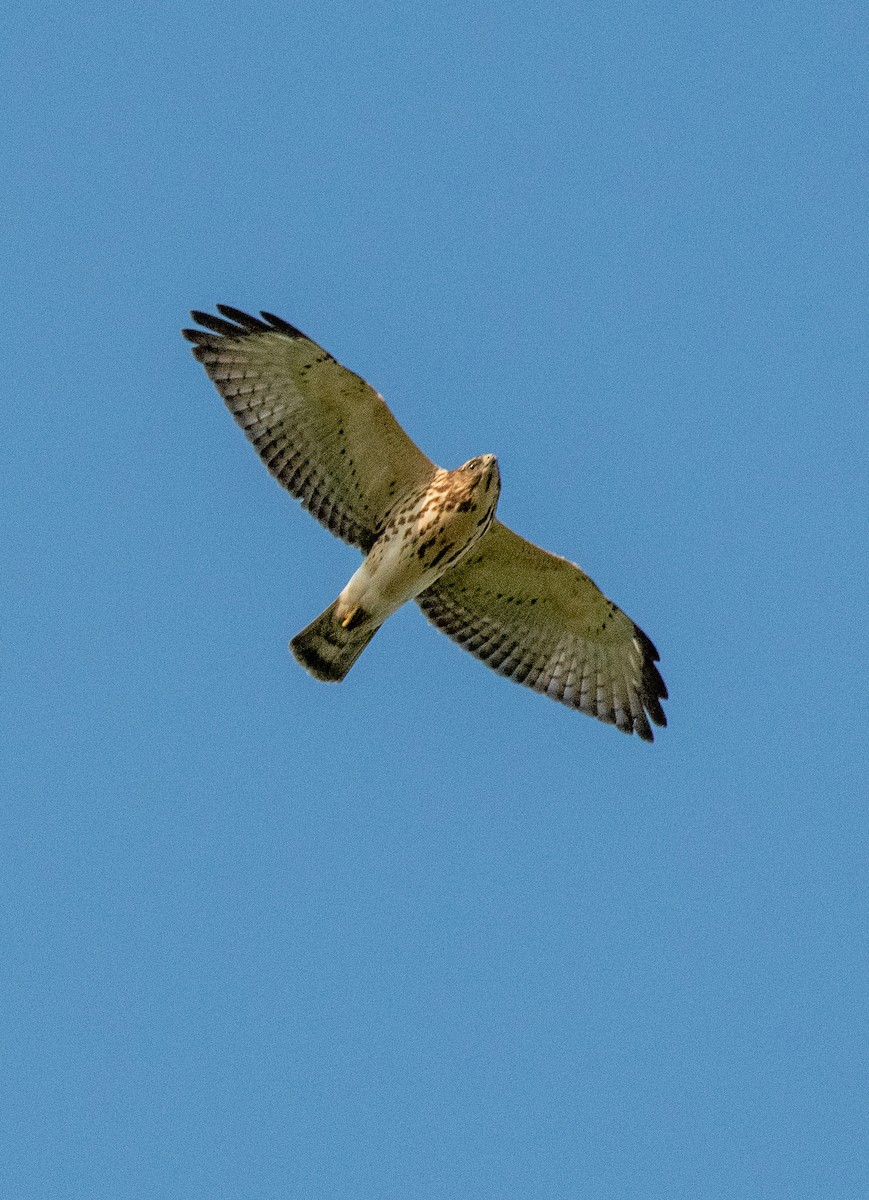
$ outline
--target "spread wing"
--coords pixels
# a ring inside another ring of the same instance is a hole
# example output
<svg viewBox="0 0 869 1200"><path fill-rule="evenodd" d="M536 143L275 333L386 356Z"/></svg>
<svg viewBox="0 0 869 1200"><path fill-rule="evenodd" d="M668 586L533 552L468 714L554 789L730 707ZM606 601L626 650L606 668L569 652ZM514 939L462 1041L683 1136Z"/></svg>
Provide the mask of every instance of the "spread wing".
<svg viewBox="0 0 869 1200"><path fill-rule="evenodd" d="M208 331L185 329L182 334L195 345L193 351L271 473L330 531L367 552L376 537L378 526L395 499L410 488L423 485L434 472L434 466L404 432L377 392L294 327L267 312L259 319L225 305L218 305L219 317L195 311L190 315Z"/></svg>
<svg viewBox="0 0 869 1200"><path fill-rule="evenodd" d="M648 718L661 727L667 724L660 702L668 692L655 664L659 656L651 641L577 566L532 544L496 520L476 546L416 599L427 618L452 639L499 673L648 741L654 740Z"/></svg>

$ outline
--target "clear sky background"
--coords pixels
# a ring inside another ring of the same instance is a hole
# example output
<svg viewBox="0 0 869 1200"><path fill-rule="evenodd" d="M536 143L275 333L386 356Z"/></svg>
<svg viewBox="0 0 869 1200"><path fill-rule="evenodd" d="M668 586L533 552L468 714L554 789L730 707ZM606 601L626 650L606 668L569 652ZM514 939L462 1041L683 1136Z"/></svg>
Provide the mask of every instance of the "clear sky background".
<svg viewBox="0 0 869 1200"><path fill-rule="evenodd" d="M171 1198L670 1200L856 1200L868 1194L867 895L867 22L863 3L574 3L90 4L49 2L8 7L3 17L4 573L3 760L0 1193L16 1200ZM219 302L281 313L381 390L414 439L444 466L494 451L503 472L502 518L528 537L579 562L659 645L671 723L651 747L499 678L428 626L416 608L393 617L341 687L318 685L291 660L286 644L341 588L358 562L270 480L179 335L189 309Z"/></svg>

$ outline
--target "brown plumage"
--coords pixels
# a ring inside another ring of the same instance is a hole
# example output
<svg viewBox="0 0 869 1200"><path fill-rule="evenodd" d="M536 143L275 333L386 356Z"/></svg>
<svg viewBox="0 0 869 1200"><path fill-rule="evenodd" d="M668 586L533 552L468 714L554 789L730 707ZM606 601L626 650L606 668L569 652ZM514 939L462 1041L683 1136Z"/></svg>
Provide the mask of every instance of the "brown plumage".
<svg viewBox="0 0 869 1200"><path fill-rule="evenodd" d="M320 680L341 680L386 618L406 601L414 598L428 619L462 647L505 676L651 742L651 724L667 725L661 702L668 694L656 664L659 655L649 638L575 565L543 550L512 532L494 517L501 483L496 460L490 455L475 458L453 472L437 468L400 428L380 395L292 325L265 312L258 318L219 304L220 317L198 312L191 314L204 329L183 330L199 360L271 473L330 531L364 551L365 560L336 600L290 644L298 660Z"/></svg>

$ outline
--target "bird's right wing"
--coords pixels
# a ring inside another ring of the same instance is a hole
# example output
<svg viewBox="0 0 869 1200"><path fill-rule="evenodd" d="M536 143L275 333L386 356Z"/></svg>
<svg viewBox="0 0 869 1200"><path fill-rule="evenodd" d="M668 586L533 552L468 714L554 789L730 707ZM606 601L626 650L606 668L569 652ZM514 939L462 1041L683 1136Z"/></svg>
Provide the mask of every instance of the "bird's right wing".
<svg viewBox="0 0 869 1200"><path fill-rule="evenodd" d="M379 525L396 499L409 489L422 485L434 474L435 467L408 437L377 392L358 376L340 365L332 356L288 323L265 312L260 320L228 306L218 305L219 317L196 311L191 315L205 330L185 329L182 334L195 345L193 351L271 473L330 531L367 552L376 538Z"/></svg>
<svg viewBox="0 0 869 1200"><path fill-rule="evenodd" d="M540 549L497 520L470 551L416 599L426 617L453 640L499 673L648 741L654 740L648 718L658 726L667 725L660 700L667 697L667 689L656 666L659 655L649 638L573 563Z"/></svg>

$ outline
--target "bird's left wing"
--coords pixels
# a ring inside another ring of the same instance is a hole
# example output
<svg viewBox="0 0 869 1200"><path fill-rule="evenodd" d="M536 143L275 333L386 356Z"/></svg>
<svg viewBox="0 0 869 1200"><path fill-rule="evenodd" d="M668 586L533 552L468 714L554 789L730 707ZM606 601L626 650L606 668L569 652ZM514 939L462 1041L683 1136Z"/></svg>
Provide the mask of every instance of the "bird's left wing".
<svg viewBox="0 0 869 1200"><path fill-rule="evenodd" d="M261 319L224 305L218 305L219 317L196 311L190 315L206 330L185 329L182 334L195 345L193 351L271 473L331 532L366 551L374 543L382 518L406 490L423 484L436 470L394 418L381 396L359 376L349 371L309 338L280 318L264 312Z"/></svg>
<svg viewBox="0 0 869 1200"><path fill-rule="evenodd" d="M577 566L530 543L496 520L490 529L462 559L416 599L426 617L452 639L499 673L648 741L654 740L649 720L660 726L667 724L660 702L668 693L655 663L660 657L651 641Z"/></svg>

